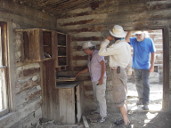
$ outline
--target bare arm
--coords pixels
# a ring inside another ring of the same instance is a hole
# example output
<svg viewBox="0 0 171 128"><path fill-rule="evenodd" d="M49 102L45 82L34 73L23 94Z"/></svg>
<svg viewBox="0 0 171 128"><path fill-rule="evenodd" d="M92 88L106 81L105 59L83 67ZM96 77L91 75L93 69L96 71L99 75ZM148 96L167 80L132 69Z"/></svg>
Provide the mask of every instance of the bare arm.
<svg viewBox="0 0 171 128"><path fill-rule="evenodd" d="M111 40L114 40L114 37L110 36L109 36L103 41L102 41L98 55L99 54L101 56L108 56L113 55L117 53L118 53L118 48L116 47L107 47Z"/></svg>
<svg viewBox="0 0 171 128"><path fill-rule="evenodd" d="M103 59L100 63L101 67L101 74L98 85L102 85L103 84L104 74L106 70L106 68L105 61Z"/></svg>
<svg viewBox="0 0 171 128"><path fill-rule="evenodd" d="M153 72L154 70L154 65L155 57L155 53L153 53L155 52L151 53L151 60L150 64L151 62L151 68L150 66L149 72Z"/></svg>
<svg viewBox="0 0 171 128"><path fill-rule="evenodd" d="M81 74L87 73L88 72L88 68L86 68L77 73L76 77L77 77Z"/></svg>
<svg viewBox="0 0 171 128"><path fill-rule="evenodd" d="M129 31L128 32L125 38L126 42L130 42L131 33L133 32Z"/></svg>

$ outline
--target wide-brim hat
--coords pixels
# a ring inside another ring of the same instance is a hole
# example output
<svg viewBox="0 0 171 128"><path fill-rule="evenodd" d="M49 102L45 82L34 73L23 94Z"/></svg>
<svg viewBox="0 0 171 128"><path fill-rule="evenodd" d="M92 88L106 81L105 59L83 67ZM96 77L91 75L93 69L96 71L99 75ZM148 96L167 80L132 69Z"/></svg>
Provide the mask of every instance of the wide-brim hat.
<svg viewBox="0 0 171 128"><path fill-rule="evenodd" d="M87 49L95 46L96 45L92 44L89 40L88 42L86 42L82 45L82 49Z"/></svg>
<svg viewBox="0 0 171 128"><path fill-rule="evenodd" d="M115 25L112 30L109 31L111 35L117 38L124 38L126 36L126 32L124 31L122 26L116 25Z"/></svg>

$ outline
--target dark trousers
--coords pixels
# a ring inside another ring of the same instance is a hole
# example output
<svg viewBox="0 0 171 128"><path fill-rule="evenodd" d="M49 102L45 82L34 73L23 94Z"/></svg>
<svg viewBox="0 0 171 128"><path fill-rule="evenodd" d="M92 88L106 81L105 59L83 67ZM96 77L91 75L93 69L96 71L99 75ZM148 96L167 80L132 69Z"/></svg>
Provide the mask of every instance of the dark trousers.
<svg viewBox="0 0 171 128"><path fill-rule="evenodd" d="M144 105L149 104L150 86L149 88L149 74L150 74L149 70L139 69L134 69L135 73L135 77L136 87L138 95L139 100L141 100Z"/></svg>

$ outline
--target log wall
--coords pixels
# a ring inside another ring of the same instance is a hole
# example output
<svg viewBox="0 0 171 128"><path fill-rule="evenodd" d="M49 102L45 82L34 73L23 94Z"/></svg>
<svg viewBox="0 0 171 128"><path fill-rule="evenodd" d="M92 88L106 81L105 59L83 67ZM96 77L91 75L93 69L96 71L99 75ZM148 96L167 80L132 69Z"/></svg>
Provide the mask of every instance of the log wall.
<svg viewBox="0 0 171 128"><path fill-rule="evenodd" d="M171 29L171 1L167 0L112 0L114 1L108 0L104 0L106 1L94 2L89 6L76 9L66 12L62 13L60 17L57 20L57 28L67 32L73 36L72 40L71 45L73 52L72 57L72 63L74 71L77 72L86 66L86 61L87 57L82 53L81 46L84 42L92 40L94 44L98 44L109 34L108 30L112 29L113 25L118 24L123 26L125 30L147 30L162 29L164 36L164 47L163 45L164 53L163 51L164 57L164 90L163 101L164 99L163 106L164 110L170 110L171 99L169 98L171 94L169 90L171 87L171 85L169 80L170 72L167 70L170 69L170 63L169 58L170 54L171 34L170 27ZM81 76L80 79L84 80L84 88L85 92L84 94L89 100L92 95L92 90L91 83L87 77ZM110 77L107 84L108 88L107 94L110 90ZM90 106L91 102L90 103L86 106Z"/></svg>
<svg viewBox="0 0 171 128"><path fill-rule="evenodd" d="M42 100L42 87L40 83L40 63L25 63L23 60L23 50L21 36L20 34L16 34L14 30L17 28L38 28L57 29L69 33L72 37L71 45L72 55L71 62L72 68L76 73L85 67L87 63L87 56L81 51L81 45L85 42L90 40L99 46L100 42L108 35L108 31L112 28L115 23L123 26L125 30L138 30L161 29L163 30L163 49L164 61L163 67L164 71L163 76L164 85L163 106L164 110L171 111L171 76L170 74L171 70L170 66L171 56L170 52L171 44L171 0L104 0L99 0L99 2L93 2L87 6L78 8L71 11L66 11L62 13L56 18L30 8L12 3L8 0L4 1L0 0L0 21L7 22L8 34L7 32L8 39L10 82L9 89L10 93L9 98L10 113L0 118L0 127L2 128L15 127L13 128L32 127L36 126L38 119L42 117L42 112L41 108ZM84 95L86 100L84 108L89 108L93 105L92 96L92 89L90 79L88 74L84 74L79 79L84 81ZM107 95L108 103L110 100L110 78L108 78L107 89Z"/></svg>
<svg viewBox="0 0 171 128"><path fill-rule="evenodd" d="M56 28L56 18L50 16L44 13L22 6L6 1L0 1L0 21L7 22L7 40L8 44L9 72L9 81L10 83L8 87L9 95L8 93L10 113L0 118L0 127L3 128L9 128L9 127L13 128L36 127L37 124L42 116L42 111L41 107L42 103L42 94L41 77L40 64L36 62L31 62L27 63L24 61L23 50L23 42L21 33L16 33L14 29L32 28L43 28L52 29Z"/></svg>

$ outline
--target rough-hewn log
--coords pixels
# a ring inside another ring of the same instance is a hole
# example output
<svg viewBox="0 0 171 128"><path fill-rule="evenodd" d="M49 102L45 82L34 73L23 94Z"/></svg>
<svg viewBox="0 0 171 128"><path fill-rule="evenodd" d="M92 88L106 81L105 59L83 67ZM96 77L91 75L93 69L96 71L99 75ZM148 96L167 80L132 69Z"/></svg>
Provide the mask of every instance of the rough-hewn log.
<svg viewBox="0 0 171 128"><path fill-rule="evenodd" d="M3 18L7 20L8 21L12 21L19 24L24 26L27 27L41 27L54 29L55 25L56 27L55 17L49 16L49 15L33 9L28 7L19 5L12 2L9 2L1 0L0 9L0 19Z"/></svg>
<svg viewBox="0 0 171 128"><path fill-rule="evenodd" d="M17 83L16 92L16 94L18 94L22 92L30 89L34 87L35 86L40 85L40 81L36 81L28 80L28 81L21 83Z"/></svg>
<svg viewBox="0 0 171 128"><path fill-rule="evenodd" d="M86 56L73 56L72 59L75 60L87 60L88 57Z"/></svg>
<svg viewBox="0 0 171 128"><path fill-rule="evenodd" d="M97 37L94 36L90 37L73 37L72 40L75 41L101 41L103 39L101 37Z"/></svg>
<svg viewBox="0 0 171 128"><path fill-rule="evenodd" d="M41 99L38 100L31 103L26 106L25 106L17 111L18 112L12 113L8 116L4 118L3 117L0 121L0 127L3 128L5 126L6 128L10 127L14 124L18 122L25 117L29 115L29 114L34 112L38 110L41 106L40 107L41 103Z"/></svg>

